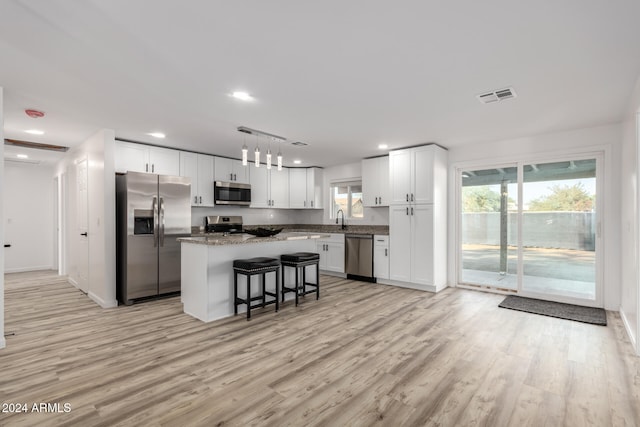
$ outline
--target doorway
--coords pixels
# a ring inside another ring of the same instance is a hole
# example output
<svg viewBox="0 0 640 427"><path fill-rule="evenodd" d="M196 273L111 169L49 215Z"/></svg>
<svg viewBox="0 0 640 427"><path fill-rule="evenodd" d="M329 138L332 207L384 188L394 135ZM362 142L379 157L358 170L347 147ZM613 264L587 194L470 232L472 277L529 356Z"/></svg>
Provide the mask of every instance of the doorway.
<svg viewBox="0 0 640 427"><path fill-rule="evenodd" d="M600 271L600 200L598 196L601 185L600 172L603 157L599 155L575 156L560 160L510 163L479 168L458 169L460 186L459 213L459 226L460 234L458 281L463 286L480 287L492 290L543 299L593 306L602 306Z"/></svg>

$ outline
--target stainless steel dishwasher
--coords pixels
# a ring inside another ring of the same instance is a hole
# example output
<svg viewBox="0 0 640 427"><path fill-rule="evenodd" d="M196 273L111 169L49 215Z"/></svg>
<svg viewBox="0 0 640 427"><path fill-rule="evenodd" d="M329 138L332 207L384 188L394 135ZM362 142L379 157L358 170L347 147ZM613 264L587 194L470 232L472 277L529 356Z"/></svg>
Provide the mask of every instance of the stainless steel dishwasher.
<svg viewBox="0 0 640 427"><path fill-rule="evenodd" d="M348 234L345 236L346 246L346 267L347 278L357 280L375 282L373 275L373 235L369 234Z"/></svg>

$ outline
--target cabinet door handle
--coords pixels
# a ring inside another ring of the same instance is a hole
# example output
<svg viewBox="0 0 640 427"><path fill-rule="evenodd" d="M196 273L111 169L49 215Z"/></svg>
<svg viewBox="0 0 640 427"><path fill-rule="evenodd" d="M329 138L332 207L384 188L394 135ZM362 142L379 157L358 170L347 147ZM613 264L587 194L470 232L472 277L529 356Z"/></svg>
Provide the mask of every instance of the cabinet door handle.
<svg viewBox="0 0 640 427"><path fill-rule="evenodd" d="M89 233L85 232L80 234L81 236L85 236L85 237L89 235L87 234Z"/></svg>
<svg viewBox="0 0 640 427"><path fill-rule="evenodd" d="M374 204L377 205L378 203L378 199L379 198L375 197L375 201Z"/></svg>
<svg viewBox="0 0 640 427"><path fill-rule="evenodd" d="M303 206L306 207L306 201L307 200L303 201Z"/></svg>
<svg viewBox="0 0 640 427"><path fill-rule="evenodd" d="M194 199L194 203L197 204L198 202L198 196L195 196Z"/></svg>
<svg viewBox="0 0 640 427"><path fill-rule="evenodd" d="M382 202L382 197L381 196L377 199L379 199L379 203L381 206Z"/></svg>
<svg viewBox="0 0 640 427"><path fill-rule="evenodd" d="M413 217L414 213L414 209L415 208L411 207L411 214Z"/></svg>
<svg viewBox="0 0 640 427"><path fill-rule="evenodd" d="M413 203L414 199L414 195L415 194L411 193L411 200Z"/></svg>
<svg viewBox="0 0 640 427"><path fill-rule="evenodd" d="M149 166L148 168L149 164L147 162L145 165L145 172L149 172Z"/></svg>
<svg viewBox="0 0 640 427"><path fill-rule="evenodd" d="M407 192L406 196L406 200L408 203L409 199L409 195Z"/></svg>
<svg viewBox="0 0 640 427"><path fill-rule="evenodd" d="M406 215L409 215L409 209L407 206L406 211Z"/></svg>
<svg viewBox="0 0 640 427"><path fill-rule="evenodd" d="M155 164L152 164L152 173L156 172L155 171Z"/></svg>
<svg viewBox="0 0 640 427"><path fill-rule="evenodd" d="M271 206L275 206L275 201L273 200L271 200Z"/></svg>
<svg viewBox="0 0 640 427"><path fill-rule="evenodd" d="M314 206L314 201L313 200L310 202L311 204L312 209Z"/></svg>
<svg viewBox="0 0 640 427"><path fill-rule="evenodd" d="M234 173L233 176L233 180L236 181L237 181L237 174Z"/></svg>
<svg viewBox="0 0 640 427"><path fill-rule="evenodd" d="M388 256L388 250L389 249L385 248L385 257Z"/></svg>
<svg viewBox="0 0 640 427"><path fill-rule="evenodd" d="M234 174L230 173L230 179L229 177L230 181L233 181L233 175Z"/></svg>
<svg viewBox="0 0 640 427"><path fill-rule="evenodd" d="M199 201L201 205L202 203L202 198L203 197L199 196Z"/></svg>

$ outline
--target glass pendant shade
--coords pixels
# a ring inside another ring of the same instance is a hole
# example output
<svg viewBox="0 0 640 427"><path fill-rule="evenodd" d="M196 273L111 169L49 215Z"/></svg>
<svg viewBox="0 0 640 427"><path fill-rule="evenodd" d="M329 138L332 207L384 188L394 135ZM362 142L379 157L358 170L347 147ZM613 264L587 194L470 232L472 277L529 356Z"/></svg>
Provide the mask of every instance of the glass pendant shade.
<svg viewBox="0 0 640 427"><path fill-rule="evenodd" d="M255 152L255 167L259 167L260 165L260 151L258 147L256 147Z"/></svg>
<svg viewBox="0 0 640 427"><path fill-rule="evenodd" d="M242 148L242 165L245 166L247 165L248 161L248 149L245 143Z"/></svg>
<svg viewBox="0 0 640 427"><path fill-rule="evenodd" d="M282 154L279 152L278 151L277 158L277 169L278 171L282 171Z"/></svg>
<svg viewBox="0 0 640 427"><path fill-rule="evenodd" d="M270 149L267 151L266 158L266 165L267 169L271 169L272 165L271 166L272 156Z"/></svg>

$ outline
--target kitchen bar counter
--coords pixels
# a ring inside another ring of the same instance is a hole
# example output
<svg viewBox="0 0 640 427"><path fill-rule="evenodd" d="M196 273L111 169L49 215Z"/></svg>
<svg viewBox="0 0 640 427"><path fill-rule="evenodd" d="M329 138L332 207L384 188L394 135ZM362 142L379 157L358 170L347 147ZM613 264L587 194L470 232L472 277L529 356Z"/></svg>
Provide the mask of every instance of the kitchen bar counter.
<svg viewBox="0 0 640 427"><path fill-rule="evenodd" d="M219 235L179 238L181 245L181 297L184 312L204 322L208 322L233 315L234 311L233 296L234 287L233 280L233 261L237 259L245 259L257 257L269 257L279 259L281 254L297 252L316 252L316 239L326 236L320 233L291 232L293 233L281 233L273 237L261 238L248 235L235 235L223 236ZM245 276L239 275L239 297L244 297ZM294 269L288 269L283 277L289 283L293 283ZM273 273L267 276L267 288L273 288ZM239 306L239 314L247 309L243 306ZM315 277L315 273L311 270L308 277ZM257 278L254 288L257 293ZM287 299L294 297L289 293ZM281 309L292 309L286 306Z"/></svg>
<svg viewBox="0 0 640 427"><path fill-rule="evenodd" d="M298 233L330 233L353 234L389 235L389 227L382 225L354 225L350 224L343 230L340 225L330 224L282 224L248 225L244 224L244 229L252 229L260 227L265 228L283 228L283 233L287 233L291 232ZM210 235L200 231L200 227L192 227L192 236L208 236Z"/></svg>
<svg viewBox="0 0 640 427"><path fill-rule="evenodd" d="M270 242L274 242L296 240L315 239L328 237L328 234L303 232L282 232L274 236L268 237L258 237L247 234L233 234L224 236L220 233L216 233L200 235L194 235L190 237L177 238L178 242L215 246L235 245L254 244L260 244Z"/></svg>

